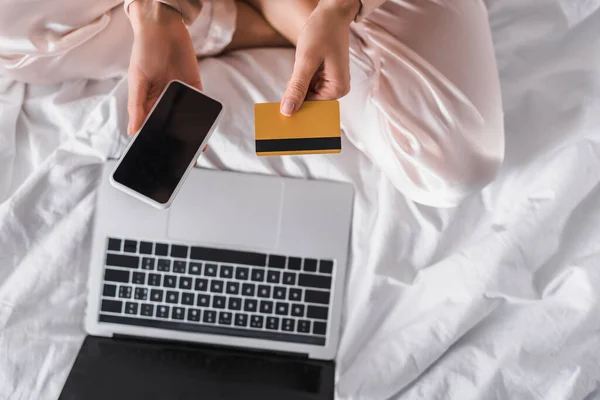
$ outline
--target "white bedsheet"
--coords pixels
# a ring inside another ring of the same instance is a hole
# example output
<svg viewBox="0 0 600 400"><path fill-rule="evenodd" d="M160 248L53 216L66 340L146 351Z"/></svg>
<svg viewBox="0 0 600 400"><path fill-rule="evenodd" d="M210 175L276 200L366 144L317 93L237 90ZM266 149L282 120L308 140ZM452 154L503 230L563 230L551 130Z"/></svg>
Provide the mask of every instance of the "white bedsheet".
<svg viewBox="0 0 600 400"><path fill-rule="evenodd" d="M279 50L256 50L201 62L205 90L224 99L229 111L200 164L214 168L353 182L357 189L343 338L338 359L338 397L346 399L587 399L600 397L600 213L600 0L488 0L502 79L507 131L507 158L499 180L455 210L437 210L409 203L358 150L345 140L342 155L259 159L253 155L252 103L277 100L291 69L292 52ZM30 87L0 79L0 220L0 399L57 399L83 337L82 323L95 189L103 159L120 155L124 144L126 81L76 82L50 87ZM276 65L271 62L272 52L282 52Z"/></svg>

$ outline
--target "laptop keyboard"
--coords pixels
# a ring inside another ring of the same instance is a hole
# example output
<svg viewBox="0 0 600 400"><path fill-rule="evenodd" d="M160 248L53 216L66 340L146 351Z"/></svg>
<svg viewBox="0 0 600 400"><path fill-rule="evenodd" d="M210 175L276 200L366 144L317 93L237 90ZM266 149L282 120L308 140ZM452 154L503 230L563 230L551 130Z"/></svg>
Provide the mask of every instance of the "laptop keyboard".
<svg viewBox="0 0 600 400"><path fill-rule="evenodd" d="M113 238L108 238L99 322L105 322L222 335L226 335L316 345L325 345L330 312L331 294L335 264L334 260L320 260L259 253Z"/></svg>

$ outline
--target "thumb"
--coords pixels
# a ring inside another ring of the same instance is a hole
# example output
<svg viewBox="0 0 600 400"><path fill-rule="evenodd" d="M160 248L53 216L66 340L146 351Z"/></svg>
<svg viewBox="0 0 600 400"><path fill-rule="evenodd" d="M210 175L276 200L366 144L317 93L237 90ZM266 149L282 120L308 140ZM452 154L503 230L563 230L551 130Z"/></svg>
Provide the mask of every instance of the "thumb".
<svg viewBox="0 0 600 400"><path fill-rule="evenodd" d="M280 107L280 112L286 116L291 116L300 109L306 97L309 87L311 81L320 66L320 62L318 58L306 57L297 59L295 64L293 73L290 82L289 82Z"/></svg>
<svg viewBox="0 0 600 400"><path fill-rule="evenodd" d="M132 135L140 129L146 116L146 109L145 105L147 101L149 86L148 81L139 76L130 75L128 96L128 106L129 122L127 132L128 135Z"/></svg>

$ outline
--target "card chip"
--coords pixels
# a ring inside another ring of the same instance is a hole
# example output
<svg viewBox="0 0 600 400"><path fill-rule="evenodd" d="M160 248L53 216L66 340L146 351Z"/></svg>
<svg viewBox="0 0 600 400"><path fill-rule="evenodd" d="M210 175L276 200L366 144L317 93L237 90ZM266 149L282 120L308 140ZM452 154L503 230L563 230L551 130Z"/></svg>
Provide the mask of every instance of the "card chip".
<svg viewBox="0 0 600 400"><path fill-rule="evenodd" d="M255 128L256 154L260 156L272 156L310 154L332 154L341 152L341 136L339 102L334 100L331 101L306 101L301 109L291 117L283 116L280 112L280 103L264 103L255 105Z"/></svg>

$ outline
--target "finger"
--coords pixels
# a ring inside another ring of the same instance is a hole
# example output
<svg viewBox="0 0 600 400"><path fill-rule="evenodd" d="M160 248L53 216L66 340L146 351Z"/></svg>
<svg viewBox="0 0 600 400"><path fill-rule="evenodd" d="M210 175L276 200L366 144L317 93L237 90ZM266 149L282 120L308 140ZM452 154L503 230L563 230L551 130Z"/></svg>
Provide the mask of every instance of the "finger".
<svg viewBox="0 0 600 400"><path fill-rule="evenodd" d="M148 81L138 74L132 73L134 74L130 74L128 100L128 110L129 116L128 135L131 135L140 129L147 114L146 106L149 88L149 84Z"/></svg>
<svg viewBox="0 0 600 400"><path fill-rule="evenodd" d="M350 79L349 70L342 68L332 68L328 71L326 66L322 79L316 83L312 92L307 95L307 100L336 100L341 98L350 92ZM326 78L331 77L330 80Z"/></svg>
<svg viewBox="0 0 600 400"><path fill-rule="evenodd" d="M291 79L288 85L281 104L280 111L283 115L290 116L292 115L300 109L305 99L311 82L321 63L320 59L312 57L301 57L296 61Z"/></svg>

